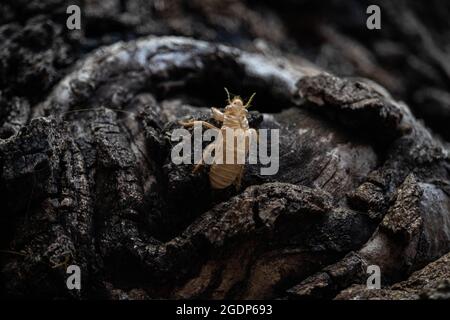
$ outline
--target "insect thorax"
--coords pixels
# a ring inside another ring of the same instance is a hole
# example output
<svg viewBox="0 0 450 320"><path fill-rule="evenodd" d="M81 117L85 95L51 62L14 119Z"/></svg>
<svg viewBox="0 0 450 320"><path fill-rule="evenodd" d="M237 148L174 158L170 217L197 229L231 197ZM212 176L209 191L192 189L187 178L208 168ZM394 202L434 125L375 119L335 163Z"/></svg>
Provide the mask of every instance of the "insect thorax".
<svg viewBox="0 0 450 320"><path fill-rule="evenodd" d="M248 120L245 116L241 116L229 115L225 114L223 124L224 129L225 128L238 129L248 130L249 128Z"/></svg>

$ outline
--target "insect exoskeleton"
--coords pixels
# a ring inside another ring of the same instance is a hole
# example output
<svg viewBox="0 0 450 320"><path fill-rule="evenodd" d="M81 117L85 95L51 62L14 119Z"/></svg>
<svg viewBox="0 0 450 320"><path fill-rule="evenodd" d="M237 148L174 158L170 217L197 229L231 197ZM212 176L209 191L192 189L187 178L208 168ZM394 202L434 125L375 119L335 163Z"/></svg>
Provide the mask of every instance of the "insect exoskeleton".
<svg viewBox="0 0 450 320"><path fill-rule="evenodd" d="M233 184L239 190L245 167L245 160L249 152L250 139L257 137L257 133L255 129L250 128L247 117L250 104L255 94L255 92L245 104L239 96L230 99L229 91L225 88L228 103L223 112L216 108L211 108L212 115L215 120L222 123L221 129L207 122L193 120L186 122L180 122L180 124L186 127L191 127L198 123L207 128L220 131L220 133L215 141L208 145L203 151L203 155L202 160L195 165L193 172L196 172L204 163L204 159L214 150L214 158L210 167L209 176L210 184L213 189L223 189Z"/></svg>

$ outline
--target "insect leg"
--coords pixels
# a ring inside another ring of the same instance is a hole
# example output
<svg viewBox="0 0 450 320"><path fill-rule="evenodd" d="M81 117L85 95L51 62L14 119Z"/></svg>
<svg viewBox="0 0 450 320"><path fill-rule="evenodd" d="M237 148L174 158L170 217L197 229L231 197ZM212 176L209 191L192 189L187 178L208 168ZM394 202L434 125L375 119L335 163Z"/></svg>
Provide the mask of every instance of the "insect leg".
<svg viewBox="0 0 450 320"><path fill-rule="evenodd" d="M196 164L192 172L194 173L198 171L199 169L203 164L203 159L205 159L207 155L211 152L211 150L215 145L214 141L213 143L209 144L203 151L202 159Z"/></svg>
<svg viewBox="0 0 450 320"><path fill-rule="evenodd" d="M213 118L218 121L223 122L224 120L224 115L221 111L216 108L212 107L211 110Z"/></svg>
<svg viewBox="0 0 450 320"><path fill-rule="evenodd" d="M201 168L203 164L201 160L200 162L197 163L192 171L192 173L196 173L200 168L200 166Z"/></svg>
<svg viewBox="0 0 450 320"><path fill-rule="evenodd" d="M208 128L213 129L220 130L220 129L209 123L205 121L200 121L192 120L187 122L179 121L179 124L185 127L191 127L198 123Z"/></svg>
<svg viewBox="0 0 450 320"><path fill-rule="evenodd" d="M240 189L243 175L244 171L244 166L241 166L240 171L235 181L234 182L235 187L237 191Z"/></svg>

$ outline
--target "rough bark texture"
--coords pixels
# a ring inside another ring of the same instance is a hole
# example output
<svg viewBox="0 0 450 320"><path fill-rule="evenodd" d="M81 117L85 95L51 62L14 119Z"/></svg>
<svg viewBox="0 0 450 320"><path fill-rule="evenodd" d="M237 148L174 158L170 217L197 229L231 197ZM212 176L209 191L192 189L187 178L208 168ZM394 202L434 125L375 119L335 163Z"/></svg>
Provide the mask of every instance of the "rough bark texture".
<svg viewBox="0 0 450 320"><path fill-rule="evenodd" d="M333 16L307 1L288 1L282 5L249 1L83 1L82 31L69 31L65 27L67 1L13 1L0 4L0 295L11 297L145 299L158 298L229 298L448 299L450 294L450 165L448 153L449 84L447 3L431 1L428 6L401 2L383 4L383 29L372 33L365 29L365 2L349 1L345 11L331 1L325 10L336 10ZM275 176L262 176L258 165L247 165L241 189L210 190L207 168L193 175L191 165L174 165L170 160L172 130L180 127L177 121L193 117L214 123L208 107L225 105L223 86L244 97L257 92L249 118L251 128L280 128L280 169ZM366 290L367 265L378 264L382 271L383 290ZM78 264L82 271L82 291L66 289L66 266Z"/></svg>

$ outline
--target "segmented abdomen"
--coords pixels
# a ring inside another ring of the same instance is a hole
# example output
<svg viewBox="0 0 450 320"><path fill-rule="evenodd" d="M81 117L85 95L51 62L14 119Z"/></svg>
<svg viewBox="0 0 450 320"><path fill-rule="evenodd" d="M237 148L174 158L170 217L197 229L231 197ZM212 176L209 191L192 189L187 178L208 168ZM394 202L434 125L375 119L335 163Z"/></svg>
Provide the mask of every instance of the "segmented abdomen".
<svg viewBox="0 0 450 320"><path fill-rule="evenodd" d="M234 183L243 168L243 165L237 164L213 164L210 171L209 176L210 183L213 189L223 189L229 186Z"/></svg>
<svg viewBox="0 0 450 320"><path fill-rule="evenodd" d="M227 137L226 130L234 130L228 127L222 127L222 136L216 141L215 152L215 158L214 163L211 167L209 174L209 177L212 188L217 189L222 189L227 187L234 183L241 173L243 169L248 148L244 145L237 144L238 137L235 137L231 143L228 143L226 137ZM231 159L227 159L227 150L231 156ZM221 154L222 156L222 161L218 161ZM241 131L241 135L246 131Z"/></svg>

